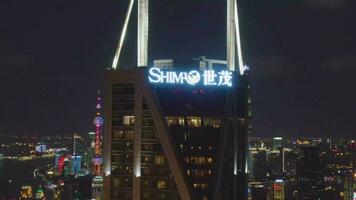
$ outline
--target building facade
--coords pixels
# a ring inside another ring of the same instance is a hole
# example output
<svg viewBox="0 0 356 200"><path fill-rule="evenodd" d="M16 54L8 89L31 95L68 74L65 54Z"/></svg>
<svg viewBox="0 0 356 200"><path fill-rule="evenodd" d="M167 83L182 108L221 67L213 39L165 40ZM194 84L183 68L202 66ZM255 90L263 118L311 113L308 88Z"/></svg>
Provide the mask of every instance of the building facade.
<svg viewBox="0 0 356 200"><path fill-rule="evenodd" d="M233 117L234 112L226 111L233 105L230 101L236 92L236 87L228 87L222 88L197 86L191 87L183 85L149 84L146 69L130 69L128 70L112 70L107 73L105 95L105 118L106 118L104 147L105 199L233 199L235 193L239 193L233 185L240 177L239 185L245 184L246 175L246 145L247 137L241 137L247 134L249 120L241 117L244 115ZM236 121L243 122L245 126L238 126L245 131L234 131L236 127ZM219 159L220 154L226 159ZM229 194L221 193L222 190ZM246 188L246 185L240 188Z"/></svg>

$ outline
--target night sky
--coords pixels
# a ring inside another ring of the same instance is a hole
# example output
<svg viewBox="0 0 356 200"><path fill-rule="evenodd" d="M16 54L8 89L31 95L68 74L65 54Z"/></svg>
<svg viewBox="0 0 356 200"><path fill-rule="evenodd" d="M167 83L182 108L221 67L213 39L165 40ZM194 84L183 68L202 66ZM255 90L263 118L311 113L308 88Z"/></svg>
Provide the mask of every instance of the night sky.
<svg viewBox="0 0 356 200"><path fill-rule="evenodd" d="M253 107L253 122L254 136L353 136L356 132L356 5L354 0L240 0L240 21L244 60L251 68L251 80ZM97 90L102 88L104 71L111 66L129 0L81 1L17 0L2 0L0 4L0 134L69 134L75 132L88 132L93 128L92 121L95 111L95 99ZM171 58L189 61L194 57L205 55L210 58L225 59L226 31L225 0L151 0L149 59ZM133 67L136 62L136 10L134 8L120 65Z"/></svg>

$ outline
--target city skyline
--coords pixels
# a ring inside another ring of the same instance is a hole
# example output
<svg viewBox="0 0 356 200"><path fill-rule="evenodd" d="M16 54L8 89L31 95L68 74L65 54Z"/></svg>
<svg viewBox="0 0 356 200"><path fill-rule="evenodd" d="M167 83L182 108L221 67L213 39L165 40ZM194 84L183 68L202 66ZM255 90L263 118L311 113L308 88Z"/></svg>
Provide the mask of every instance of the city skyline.
<svg viewBox="0 0 356 200"><path fill-rule="evenodd" d="M245 63L251 67L251 84L253 108L253 136L266 136L277 135L286 136L309 135L317 136L338 135L352 137L355 126L353 122L356 113L353 104L356 94L353 90L356 61L356 41L353 37L356 33L352 23L356 16L353 12L356 7L354 2L345 0L338 3L308 0L289 3L278 1L270 4L254 1L240 1L240 21L242 42ZM0 31L0 65L1 89L5 95L0 101L0 118L3 128L1 134L27 133L50 134L78 131L83 132L90 130L94 101L97 89L101 89L104 72L111 64L128 2L115 2L95 3L71 2L71 7L66 7L67 3L53 2L49 3L13 2L1 2L1 15L4 31ZM188 1L178 2L152 2L152 34L150 45L149 63L158 58L174 58L188 64L192 57L204 56L217 59L225 59L225 2L217 3L209 1L193 1L188 7ZM124 66L135 66L135 22L129 26L126 44L122 53Z"/></svg>

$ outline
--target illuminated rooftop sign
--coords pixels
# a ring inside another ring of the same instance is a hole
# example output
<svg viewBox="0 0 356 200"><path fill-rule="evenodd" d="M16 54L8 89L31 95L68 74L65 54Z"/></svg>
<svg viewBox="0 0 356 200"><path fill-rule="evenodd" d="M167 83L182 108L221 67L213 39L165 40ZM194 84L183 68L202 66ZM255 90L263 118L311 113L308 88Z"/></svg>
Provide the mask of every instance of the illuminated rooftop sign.
<svg viewBox="0 0 356 200"><path fill-rule="evenodd" d="M159 68L154 67L149 69L149 73L148 77L150 83L171 84L178 84L182 85L186 84L191 85L202 85L209 86L228 87L232 87L232 71L222 70L219 71L215 70L207 70L199 71L195 70L187 71L180 71L180 72L169 70L163 70Z"/></svg>

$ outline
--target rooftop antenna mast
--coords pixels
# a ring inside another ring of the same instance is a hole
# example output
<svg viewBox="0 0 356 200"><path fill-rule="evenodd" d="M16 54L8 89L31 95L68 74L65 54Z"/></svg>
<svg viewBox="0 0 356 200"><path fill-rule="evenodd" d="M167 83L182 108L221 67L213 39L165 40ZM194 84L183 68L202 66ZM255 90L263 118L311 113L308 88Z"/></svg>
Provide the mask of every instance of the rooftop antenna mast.
<svg viewBox="0 0 356 200"><path fill-rule="evenodd" d="M148 44L148 9L149 5L148 0L137 0L138 2L138 34L137 41L138 39L137 46L137 66L142 67L147 66ZM112 66L113 69L116 69L118 66L120 55L122 49L126 34L128 25L130 18L134 2L134 0L130 0L123 27L121 33L117 49L114 58Z"/></svg>
<svg viewBox="0 0 356 200"><path fill-rule="evenodd" d="M247 68L243 63L242 51L241 46L241 42L239 25L238 10L237 1L235 0L227 0L227 66L229 70L234 71L236 70L235 63L235 59L236 55L235 50L237 50L238 66L240 74L241 75L245 74L244 73L244 72Z"/></svg>

